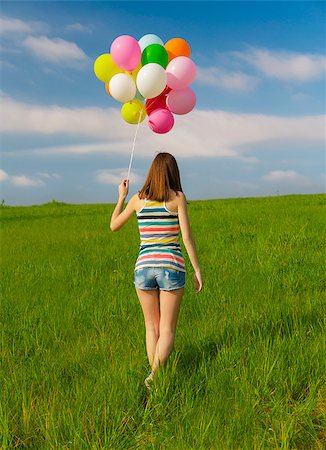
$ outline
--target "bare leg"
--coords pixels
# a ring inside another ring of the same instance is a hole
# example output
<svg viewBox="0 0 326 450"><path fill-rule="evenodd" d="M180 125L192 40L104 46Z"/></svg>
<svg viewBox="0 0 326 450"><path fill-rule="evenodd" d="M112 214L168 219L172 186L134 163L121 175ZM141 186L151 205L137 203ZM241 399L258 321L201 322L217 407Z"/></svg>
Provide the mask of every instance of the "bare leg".
<svg viewBox="0 0 326 450"><path fill-rule="evenodd" d="M152 366L154 359L155 352L157 343L159 336L159 325L160 321L159 304L159 294L158 290L143 290L136 288L136 291L142 308L146 330L146 347L149 364Z"/></svg>
<svg viewBox="0 0 326 450"><path fill-rule="evenodd" d="M152 366L152 372L156 372L159 366L166 362L172 350L173 349L177 322L179 314L182 297L185 289L183 288L171 291L160 291L160 313L159 336L156 347L154 359Z"/></svg>

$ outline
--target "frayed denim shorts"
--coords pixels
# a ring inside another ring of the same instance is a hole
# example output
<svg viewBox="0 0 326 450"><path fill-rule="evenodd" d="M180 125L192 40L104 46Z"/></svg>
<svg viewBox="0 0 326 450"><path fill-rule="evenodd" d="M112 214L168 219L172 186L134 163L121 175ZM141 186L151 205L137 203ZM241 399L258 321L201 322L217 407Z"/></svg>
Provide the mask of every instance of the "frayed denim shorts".
<svg viewBox="0 0 326 450"><path fill-rule="evenodd" d="M139 269L134 272L134 281L135 287L144 290L151 290L158 289L168 291L184 288L185 284L185 272L173 269L162 267L145 267L140 269Z"/></svg>

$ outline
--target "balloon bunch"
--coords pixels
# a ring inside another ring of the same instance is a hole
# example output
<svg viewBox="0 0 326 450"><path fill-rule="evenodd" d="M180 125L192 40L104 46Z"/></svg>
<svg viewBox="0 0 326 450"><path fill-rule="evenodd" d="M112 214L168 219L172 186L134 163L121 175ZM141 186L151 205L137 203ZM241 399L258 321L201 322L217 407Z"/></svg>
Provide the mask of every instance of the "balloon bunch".
<svg viewBox="0 0 326 450"><path fill-rule="evenodd" d="M122 102L121 114L126 123L137 124L143 121L148 115L148 124L152 131L160 134L169 132L174 124L174 114L182 115L191 111L196 103L196 97L194 92L189 86L194 80L196 76L196 65L190 58L190 46L183 38L173 38L164 45L163 41L157 36L153 34L147 34L138 41L131 36L123 35L116 38L111 45L110 54L101 54L94 63L94 73L105 85L106 92L117 101Z"/></svg>

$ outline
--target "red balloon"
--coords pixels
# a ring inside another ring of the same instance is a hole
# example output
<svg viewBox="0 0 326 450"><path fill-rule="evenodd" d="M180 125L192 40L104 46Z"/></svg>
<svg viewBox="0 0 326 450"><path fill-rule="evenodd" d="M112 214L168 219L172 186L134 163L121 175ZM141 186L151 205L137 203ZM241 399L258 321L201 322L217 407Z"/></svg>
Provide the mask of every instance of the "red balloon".
<svg viewBox="0 0 326 450"><path fill-rule="evenodd" d="M163 94L167 94L173 89L168 86L167 85L162 93Z"/></svg>
<svg viewBox="0 0 326 450"><path fill-rule="evenodd" d="M154 110L159 109L167 109L166 100L166 93L165 95L163 91L160 95L151 99L147 99L145 105L145 107L147 115L150 115Z"/></svg>

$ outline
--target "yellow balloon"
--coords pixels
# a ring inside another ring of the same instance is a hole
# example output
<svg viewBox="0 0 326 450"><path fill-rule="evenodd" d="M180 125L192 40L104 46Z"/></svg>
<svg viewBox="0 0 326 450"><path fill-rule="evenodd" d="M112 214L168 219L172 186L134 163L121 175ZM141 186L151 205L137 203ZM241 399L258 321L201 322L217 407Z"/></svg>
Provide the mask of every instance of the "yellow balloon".
<svg viewBox="0 0 326 450"><path fill-rule="evenodd" d="M95 60L94 67L94 72L98 79L99 79L103 82L108 83L113 76L119 73L123 73L123 70L116 65L113 60L110 54L102 54Z"/></svg>
<svg viewBox="0 0 326 450"><path fill-rule="evenodd" d="M132 72L129 72L125 71L125 73L126 73L132 77L136 84L136 80L138 73L142 67L142 66L141 62Z"/></svg>
<svg viewBox="0 0 326 450"><path fill-rule="evenodd" d="M140 118L140 123L144 120L146 116L146 112L144 104L140 101L136 99L131 100L131 101L124 103L121 109L121 114L124 120L129 123L132 124L138 124Z"/></svg>

